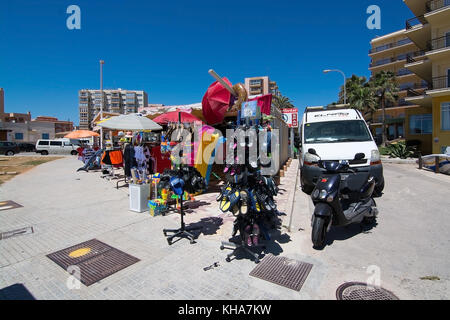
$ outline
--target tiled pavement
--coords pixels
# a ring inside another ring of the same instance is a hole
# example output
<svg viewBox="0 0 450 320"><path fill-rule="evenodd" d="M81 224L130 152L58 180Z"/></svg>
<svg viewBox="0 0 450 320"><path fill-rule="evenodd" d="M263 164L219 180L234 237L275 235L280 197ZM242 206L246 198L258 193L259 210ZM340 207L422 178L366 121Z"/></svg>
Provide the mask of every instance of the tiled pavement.
<svg viewBox="0 0 450 320"><path fill-rule="evenodd" d="M195 246L183 239L169 247L162 233L163 228L179 227L179 214L155 217L129 211L127 189L115 189L113 183L100 178L98 173L75 173L80 163L74 159L67 158L44 164L16 178L0 187L1 200L14 200L24 207L0 212L0 233L33 225L34 234L0 240L0 289L21 282L38 299L297 299L308 298L313 289L314 279L306 282L300 293L248 276L255 265L247 256L239 257L230 263L225 262L226 252L219 250L221 240L227 240L231 233L233 216L219 213L216 194L210 193L196 197L198 207L190 210L186 217L187 224L202 221L203 230ZM94 238L95 238L136 257L141 261L88 287L81 285L80 289L67 289L68 273L45 256L48 254ZM288 201L292 198L298 164L294 161L280 188L282 192L277 200L280 212L289 209ZM280 254L288 236L282 231L268 247L274 254ZM203 268L219 261L220 266L205 272ZM321 272L320 264L316 262L316 272ZM304 257L303 261L313 262Z"/></svg>

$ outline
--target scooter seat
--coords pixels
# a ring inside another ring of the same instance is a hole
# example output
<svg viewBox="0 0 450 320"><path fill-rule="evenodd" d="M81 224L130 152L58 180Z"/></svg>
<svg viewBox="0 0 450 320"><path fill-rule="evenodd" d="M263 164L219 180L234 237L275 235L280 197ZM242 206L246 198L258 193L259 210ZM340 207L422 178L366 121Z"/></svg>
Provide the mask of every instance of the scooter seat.
<svg viewBox="0 0 450 320"><path fill-rule="evenodd" d="M352 192L360 192L361 189L365 186L369 179L369 172L358 172L354 174L350 173L345 179L341 179L341 191L342 189L346 189Z"/></svg>

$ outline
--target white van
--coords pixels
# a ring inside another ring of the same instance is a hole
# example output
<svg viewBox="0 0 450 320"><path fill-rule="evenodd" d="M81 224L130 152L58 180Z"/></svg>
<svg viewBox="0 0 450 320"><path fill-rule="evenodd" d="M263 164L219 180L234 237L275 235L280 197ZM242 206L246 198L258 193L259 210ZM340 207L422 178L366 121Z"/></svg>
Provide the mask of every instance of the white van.
<svg viewBox="0 0 450 320"><path fill-rule="evenodd" d="M380 194L384 187L383 169L378 148L371 133L367 124L359 111L352 109L341 109L334 107L312 107L305 110L300 128L301 142L301 183L303 191L310 193L313 189L318 179L324 171L318 167L319 157L308 152L309 149L314 149L321 160L348 160L351 168L356 171L365 172L369 171L376 181L376 193ZM361 160L355 160L356 153L364 153L365 157Z"/></svg>
<svg viewBox="0 0 450 320"><path fill-rule="evenodd" d="M40 153L42 155L54 154L69 155L76 155L79 153L76 151L77 147L71 143L69 139L51 140L41 139L36 142L36 153Z"/></svg>

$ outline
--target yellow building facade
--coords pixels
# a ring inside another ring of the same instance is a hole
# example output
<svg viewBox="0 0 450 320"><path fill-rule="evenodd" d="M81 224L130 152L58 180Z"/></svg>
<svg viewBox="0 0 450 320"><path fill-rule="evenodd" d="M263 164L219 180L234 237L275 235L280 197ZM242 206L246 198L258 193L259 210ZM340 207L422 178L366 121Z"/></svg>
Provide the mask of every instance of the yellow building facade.
<svg viewBox="0 0 450 320"><path fill-rule="evenodd" d="M417 123L425 122L428 131L430 126L427 122L431 121L431 152L437 154L446 152L450 146L450 0L404 0L404 2L416 17L406 20L406 26L405 35L415 43L424 53L419 57L409 59L405 67L432 85L423 92L411 92L409 96L405 98L406 101L419 105L425 110L430 110L431 116L423 117L417 120Z"/></svg>
<svg viewBox="0 0 450 320"><path fill-rule="evenodd" d="M431 114L431 107L429 110L423 109L421 105L405 100L411 91L421 94L430 87L429 83L404 66L412 59L421 59L424 53L413 41L406 36L406 28L374 39L371 42L371 47L369 54L371 61L369 68L373 76L380 71L389 71L395 74L397 83L399 87L398 98L397 102L392 104L387 105L385 110L386 114L387 136L388 140L393 140L399 138L405 138L410 141L419 145L423 153L431 152L431 133L417 132L408 123L408 115L423 114ZM371 115L367 115L366 120L370 120L372 133L381 141L382 129L382 110L378 110Z"/></svg>

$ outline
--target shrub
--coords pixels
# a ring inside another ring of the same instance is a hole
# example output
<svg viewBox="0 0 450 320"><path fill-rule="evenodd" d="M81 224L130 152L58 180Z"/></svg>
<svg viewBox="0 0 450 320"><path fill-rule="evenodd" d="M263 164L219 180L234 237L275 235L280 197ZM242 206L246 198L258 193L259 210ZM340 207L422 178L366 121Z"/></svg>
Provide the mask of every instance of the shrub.
<svg viewBox="0 0 450 320"><path fill-rule="evenodd" d="M407 146L405 142L406 141L398 141L400 142L393 143L387 146L384 151L392 158L398 158L405 159L411 157L415 154L416 150L416 148L411 146Z"/></svg>

